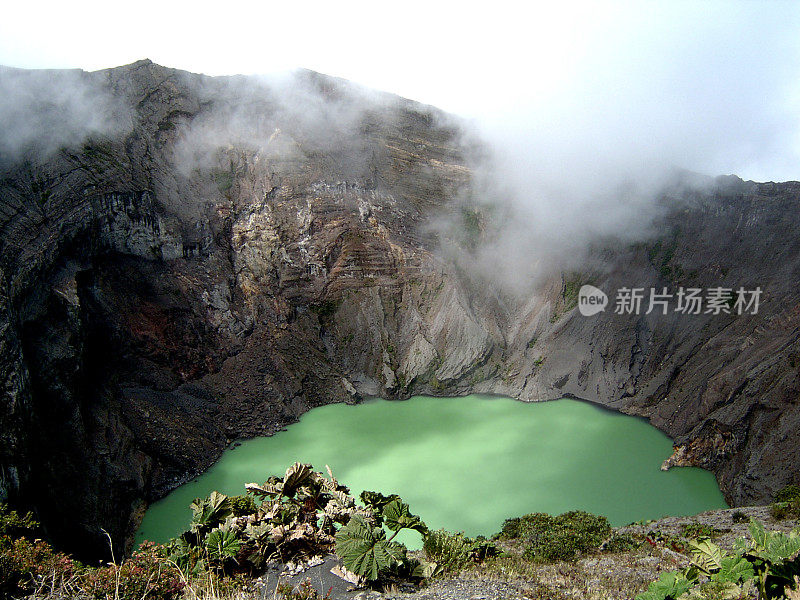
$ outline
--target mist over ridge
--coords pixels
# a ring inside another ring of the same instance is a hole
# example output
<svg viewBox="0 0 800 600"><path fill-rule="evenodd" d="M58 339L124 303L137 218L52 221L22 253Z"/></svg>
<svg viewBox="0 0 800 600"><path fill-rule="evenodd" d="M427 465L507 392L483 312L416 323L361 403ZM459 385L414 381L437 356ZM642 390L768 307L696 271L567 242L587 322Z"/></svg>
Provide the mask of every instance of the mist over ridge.
<svg viewBox="0 0 800 600"><path fill-rule="evenodd" d="M795 75L800 69L800 43L795 33L800 23L800 11L788 8L768 10L754 4L676 2L667 6L604 2L538 12L538 20L503 20L503 10L485 16L484 34L494 27L503 32L502 40L466 44L472 29L452 33L462 54L447 63L447 77L439 64L416 63L417 83L391 61L384 76L366 70L351 83L329 77L326 84L309 70L269 75L210 77L186 74L200 101L176 122L174 168L187 178L195 168L219 168L223 149L244 148L267 160L298 158L298 139L337 159L342 178L369 179L368 110L401 101L396 97L357 84L361 81L437 105L454 114L453 126L463 131L464 146L482 148L470 159L474 189L461 199L466 210L480 212L481 245L460 261L510 292L527 291L541 277L582 265L592 244L612 240L624 243L648 238L651 220L663 212L657 201L679 173L692 172L711 177L732 174L755 180L798 180L796 166L800 161L800 120L796 108L800 96ZM46 134L48 152L61 142L75 144L88 135L109 135L130 130L130 119L103 88L101 71L90 74L73 71L52 77L44 71L29 73L25 83L17 71L6 69L0 77L0 115L13 125L0 135L0 161ZM443 236L444 254L460 256L447 238L462 218L457 214L432 220L427 231ZM41 110L41 101L59 107L60 120ZM252 69L252 58L241 56L241 64ZM420 25L427 30L435 20Z"/></svg>

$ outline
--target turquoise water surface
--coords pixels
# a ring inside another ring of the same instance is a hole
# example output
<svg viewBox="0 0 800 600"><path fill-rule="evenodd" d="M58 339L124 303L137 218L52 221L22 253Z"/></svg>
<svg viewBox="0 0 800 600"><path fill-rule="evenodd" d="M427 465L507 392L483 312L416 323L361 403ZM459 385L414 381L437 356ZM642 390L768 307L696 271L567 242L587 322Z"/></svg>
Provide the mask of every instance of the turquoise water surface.
<svg viewBox="0 0 800 600"><path fill-rule="evenodd" d="M566 399L543 403L524 403L507 398L474 395L460 398L415 397L403 402L373 400L357 405L332 405L310 410L298 423L273 436L249 440L225 452L217 464L193 482L186 483L148 509L136 539L163 542L187 529L191 500L215 490L231 495L244 493L243 484L264 481L268 475L282 475L294 461L309 462L325 474L325 464L356 496L364 489L399 494L430 527L487 536L499 530L505 518L538 511L556 514L576 508L607 516L614 526L667 515L687 515L727 506L712 474L699 468L674 468L667 472L660 471L661 462L672 453L671 440L644 420L608 411L585 402Z"/></svg>

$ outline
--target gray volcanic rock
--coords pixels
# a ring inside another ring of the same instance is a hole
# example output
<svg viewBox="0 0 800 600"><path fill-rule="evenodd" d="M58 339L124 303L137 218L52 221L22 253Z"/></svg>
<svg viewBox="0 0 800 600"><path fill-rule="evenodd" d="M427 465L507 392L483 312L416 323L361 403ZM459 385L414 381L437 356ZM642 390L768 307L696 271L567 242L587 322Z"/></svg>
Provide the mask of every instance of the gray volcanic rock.
<svg viewBox="0 0 800 600"><path fill-rule="evenodd" d="M130 541L146 504L208 467L234 438L274 433L316 405L357 401L362 393L402 399L414 394L504 393L531 401L571 395L647 418L679 442L671 464L697 464L715 471L728 500L738 504L764 500L777 487L799 479L796 435L798 386L798 238L793 218L800 204L800 184L757 184L730 178L706 183L705 189L678 185L663 198L667 208L652 241L632 246L609 243L598 253L604 268L550 277L527 298L511 298L440 257L431 219L459 217L460 201L470 191L473 150L458 123L434 109L305 71L284 80L203 77L143 62L79 77L121 115L118 126L44 152L34 145L1 155L0 328L0 496L35 509L58 545L92 558L104 551L106 528L118 546ZM578 315L573 288L588 281L612 294L618 287L761 287L765 293L758 315Z"/></svg>
<svg viewBox="0 0 800 600"><path fill-rule="evenodd" d="M798 449L793 432L800 417L797 401L800 388L797 355L799 349L798 236L796 221L800 184L728 184L725 180L706 195L684 198L685 204L665 217L659 229L670 232L648 246L627 249L616 258L618 266L598 280L598 287L611 291L624 286L675 290L680 287L763 289L758 315L659 315L623 316L606 313L588 318L573 314L551 337L542 340L547 358L540 373L526 384L537 395L548 386L631 413L645 416L677 441L676 455L669 463L698 465L714 471L728 500L738 505L769 500L775 489L798 479Z"/></svg>

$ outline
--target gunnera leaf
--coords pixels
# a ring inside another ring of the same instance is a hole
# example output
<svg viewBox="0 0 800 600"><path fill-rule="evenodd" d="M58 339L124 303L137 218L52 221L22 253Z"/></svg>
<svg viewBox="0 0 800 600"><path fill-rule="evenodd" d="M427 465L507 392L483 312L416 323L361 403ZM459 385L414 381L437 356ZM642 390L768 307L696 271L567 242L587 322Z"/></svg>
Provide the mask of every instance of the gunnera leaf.
<svg viewBox="0 0 800 600"><path fill-rule="evenodd" d="M651 583L647 591L640 594L636 597L636 600L675 600L687 592L691 587L691 583L681 572L665 572L660 575L659 580Z"/></svg>
<svg viewBox="0 0 800 600"><path fill-rule="evenodd" d="M692 562L705 573L709 575L715 573L721 569L722 563L726 555L722 549L708 539L702 539L700 540L690 540L689 543L691 550Z"/></svg>
<svg viewBox="0 0 800 600"><path fill-rule="evenodd" d="M210 495L204 499L196 498L189 507L192 509L193 514L191 525L192 530L199 531L211 529L223 521L232 514L232 510L229 500L227 496L216 491L212 491Z"/></svg>
<svg viewBox="0 0 800 600"><path fill-rule="evenodd" d="M240 549L241 545L234 532L229 527L220 527L210 532L206 539L206 548L211 559L222 561L229 558L235 558Z"/></svg>
<svg viewBox="0 0 800 600"><path fill-rule="evenodd" d="M408 504L404 503L398 498L390 502L384 507L382 515L385 524L391 531L395 532L401 529L410 529L415 530L423 534L427 532L428 528L419 517L410 513Z"/></svg>
<svg viewBox="0 0 800 600"><path fill-rule="evenodd" d="M735 583L748 581L754 577L755 573L753 565L747 559L737 556L723 558L719 571L711 578L721 582L726 582Z"/></svg>
<svg viewBox="0 0 800 600"><path fill-rule="evenodd" d="M387 571L403 559L402 546L387 541L385 531L381 528L373 528L360 516L355 515L351 518L348 524L341 528L336 536L336 553L349 571L373 581L378 579L380 574Z"/></svg>

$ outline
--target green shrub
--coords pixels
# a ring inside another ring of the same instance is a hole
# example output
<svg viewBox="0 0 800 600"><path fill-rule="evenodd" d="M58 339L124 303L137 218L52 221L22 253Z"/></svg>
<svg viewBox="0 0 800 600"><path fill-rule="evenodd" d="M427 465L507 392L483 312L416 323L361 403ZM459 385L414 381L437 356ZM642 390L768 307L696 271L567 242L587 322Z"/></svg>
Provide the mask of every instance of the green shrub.
<svg viewBox="0 0 800 600"><path fill-rule="evenodd" d="M20 592L19 582L19 573L16 562L12 557L6 554L0 554L0 597L5 598L15 596Z"/></svg>
<svg viewBox="0 0 800 600"><path fill-rule="evenodd" d="M81 585L85 592L96 599L115 598L122 600L169 600L178 596L185 585L177 568L166 560L164 547L150 542L145 542L130 557L119 565L113 564L97 569L89 570L83 575Z"/></svg>
<svg viewBox="0 0 800 600"><path fill-rule="evenodd" d="M581 511L571 511L555 517L544 518L539 515L527 536L529 543L525 551L525 557L533 560L546 562L568 560L574 559L583 554L596 550L611 533L611 527L606 518Z"/></svg>
<svg viewBox="0 0 800 600"><path fill-rule="evenodd" d="M800 518L800 486L794 485L787 485L775 494L775 501L770 507L773 518L780 520L791 518Z"/></svg>
<svg viewBox="0 0 800 600"><path fill-rule="evenodd" d="M787 485L779 491L776 494L774 499L776 503L785 502L791 502L800 500L800 486L794 485Z"/></svg>
<svg viewBox="0 0 800 600"><path fill-rule="evenodd" d="M744 512L737 510L732 513L731 518L733 523L743 523L749 520L747 516Z"/></svg>
<svg viewBox="0 0 800 600"><path fill-rule="evenodd" d="M681 536L674 535L657 530L650 530L646 536L649 541L654 544L661 544L670 549L676 552L683 553L687 552L686 540Z"/></svg>
<svg viewBox="0 0 800 600"><path fill-rule="evenodd" d="M503 539L513 539L524 538L540 527L549 525L552 519L551 516L545 513L531 513L523 516L506 519L503 524L501 531L496 537Z"/></svg>
<svg viewBox="0 0 800 600"><path fill-rule="evenodd" d="M76 574L76 563L63 553L55 552L49 544L40 540L32 542L24 538L12 539L4 536L0 542L0 597L26 594L38 589L44 592L49 592L58 589Z"/></svg>
<svg viewBox="0 0 800 600"><path fill-rule="evenodd" d="M9 509L8 505L4 504L0 504L0 537L5 536L15 537L14 538L33 533L39 528L39 523L35 521L32 513L28 512L25 516L21 516L15 511Z"/></svg>
<svg viewBox="0 0 800 600"><path fill-rule="evenodd" d="M800 499L795 499L790 501L776 502L770 506L770 511L773 518L777 520L782 520L790 518L800 518Z"/></svg>
<svg viewBox="0 0 800 600"><path fill-rule="evenodd" d="M637 549L641 544L633 535L626 533L614 533L608 541L603 546L603 551L611 553L617 553L628 552Z"/></svg>
<svg viewBox="0 0 800 600"><path fill-rule="evenodd" d="M66 592L69 597L75 596L101 599L114 598L121 600L170 600L176 597L184 586L178 570L165 559L163 547L146 542L130 557L119 565L112 564L97 569L84 567L63 553L55 552L49 544L40 540L32 542L25 538L11 539L5 536L0 549L0 597L11 597L27 595L36 592L47 596L60 597Z"/></svg>
<svg viewBox="0 0 800 600"><path fill-rule="evenodd" d="M481 224L482 216L478 210L466 207L461 207L462 229L462 237L461 242L463 246L470 250L474 250L480 242L482 232L482 228Z"/></svg>
<svg viewBox="0 0 800 600"><path fill-rule="evenodd" d="M257 509L254 499L250 496L246 495L238 495L229 497L230 506L234 516L246 516L255 513Z"/></svg>
<svg viewBox="0 0 800 600"><path fill-rule="evenodd" d="M329 321L337 311L342 300L326 300L309 306L309 307L312 312L316 313L320 321Z"/></svg>
<svg viewBox="0 0 800 600"><path fill-rule="evenodd" d="M687 538L711 538L715 537L721 533L721 531L715 527L702 523L694 522L683 525L682 530L682 535Z"/></svg>
<svg viewBox="0 0 800 600"><path fill-rule="evenodd" d="M469 538L465 537L463 533L451 533L443 529L427 533L424 540L423 549L428 560L437 563L437 572L442 573L458 572L470 562L474 545L474 541Z"/></svg>
<svg viewBox="0 0 800 600"><path fill-rule="evenodd" d="M562 296L564 300L564 311L566 312L571 310L577 306L579 291L583 285L591 283L591 278L587 275L577 272L572 272L564 275L563 284Z"/></svg>
<svg viewBox="0 0 800 600"><path fill-rule="evenodd" d="M233 174L229 172L219 171L212 173L212 178L217 186L220 192L224 193L228 191L232 188L233 184Z"/></svg>
<svg viewBox="0 0 800 600"><path fill-rule="evenodd" d="M473 544L471 552L472 560L478 563L482 562L488 559L500 556L502 553L496 544L482 536L479 536L473 540Z"/></svg>

